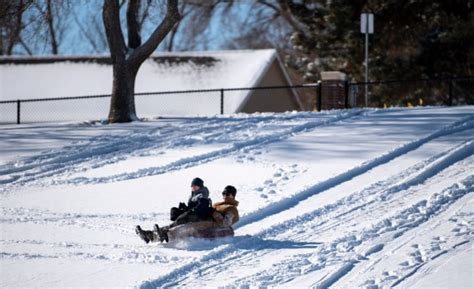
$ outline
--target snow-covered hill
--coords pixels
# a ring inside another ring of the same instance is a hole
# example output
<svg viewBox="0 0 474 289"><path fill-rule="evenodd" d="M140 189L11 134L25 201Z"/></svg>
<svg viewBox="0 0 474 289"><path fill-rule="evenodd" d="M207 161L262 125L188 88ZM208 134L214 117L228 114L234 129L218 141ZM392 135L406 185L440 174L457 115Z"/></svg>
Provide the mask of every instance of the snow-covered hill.
<svg viewBox="0 0 474 289"><path fill-rule="evenodd" d="M369 109L307 113L261 114L158 120L127 124L102 125L96 122L0 126L0 198L1 202L0 283L1 288L36 287L48 288L81 286L92 287L256 287L260 286L342 288L356 287L377 288L385 287L416 288L435 286L446 288L472 288L474 284L474 107L375 110ZM213 241L193 240L177 243L145 245L134 233L135 224L150 229L154 223L167 224L170 207L187 198L191 179L197 176L204 179L214 201L219 201L222 188L229 183L237 187L241 221L235 225L236 237Z"/></svg>

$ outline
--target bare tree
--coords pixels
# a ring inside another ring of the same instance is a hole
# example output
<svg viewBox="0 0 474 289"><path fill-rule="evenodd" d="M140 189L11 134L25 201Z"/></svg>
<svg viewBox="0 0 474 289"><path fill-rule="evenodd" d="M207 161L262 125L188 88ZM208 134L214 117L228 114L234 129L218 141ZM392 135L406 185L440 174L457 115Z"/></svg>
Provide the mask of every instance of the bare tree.
<svg viewBox="0 0 474 289"><path fill-rule="evenodd" d="M74 3L74 0L66 0L56 1L48 0L44 1L38 0L32 0L31 8L26 11L25 15L28 19L27 28L22 31L23 38L28 40L28 45L34 53L39 53L47 51L52 54L59 55L61 45L65 40L66 33L70 28L69 21L71 8Z"/></svg>
<svg viewBox="0 0 474 289"><path fill-rule="evenodd" d="M126 46L120 23L119 8L119 0L104 0L103 11L103 19L109 47L111 54L113 69L112 97L108 119L110 123L117 122L128 122L136 120L136 114L134 98L135 80L139 69L141 65L153 52L180 19L177 0L167 0L166 15L150 36L147 41L142 44L141 41L139 20L140 0L129 0L127 10L127 20L128 44Z"/></svg>
<svg viewBox="0 0 474 289"><path fill-rule="evenodd" d="M94 13L88 13L85 15L78 15L78 11L74 11L73 18L79 30L81 36L80 41L82 45L89 45L92 52L97 54L104 53L107 49L107 41L104 28L103 22L100 15L98 16ZM82 51L90 51L86 48L82 47Z"/></svg>
<svg viewBox="0 0 474 289"><path fill-rule="evenodd" d="M31 52L27 45L23 41L21 37L21 33L25 26L24 21L24 12L28 9L32 2L32 0L18 0L14 1L0 0L0 54L5 55L11 55L15 46L18 44L22 45L29 54L31 54Z"/></svg>

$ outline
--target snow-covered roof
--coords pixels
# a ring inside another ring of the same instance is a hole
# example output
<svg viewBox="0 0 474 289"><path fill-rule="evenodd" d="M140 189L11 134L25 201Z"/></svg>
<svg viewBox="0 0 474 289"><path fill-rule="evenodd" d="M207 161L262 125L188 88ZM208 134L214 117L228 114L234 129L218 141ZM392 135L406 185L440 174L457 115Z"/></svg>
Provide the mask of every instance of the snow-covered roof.
<svg viewBox="0 0 474 289"><path fill-rule="evenodd" d="M275 49L256 50L211 51L199 52L168 52L155 54L142 65L137 76L135 91L141 92L195 90L200 89L213 89L255 86L262 75L274 60L278 58ZM46 57L7 57L0 58L0 100L8 100L73 96L104 94L110 94L112 83L112 70L109 56L76 56L72 57L58 56L48 56ZM215 113L220 97L218 93L187 95L187 100L178 101L183 96L159 96L162 104L177 101L177 106L181 109L189 99L195 98L187 103L212 103L212 110L208 113ZM234 112L250 93L247 91L232 92L232 97L227 97L224 103L226 112ZM141 115L148 109L149 105L140 105L140 98L137 96L137 110Z"/></svg>

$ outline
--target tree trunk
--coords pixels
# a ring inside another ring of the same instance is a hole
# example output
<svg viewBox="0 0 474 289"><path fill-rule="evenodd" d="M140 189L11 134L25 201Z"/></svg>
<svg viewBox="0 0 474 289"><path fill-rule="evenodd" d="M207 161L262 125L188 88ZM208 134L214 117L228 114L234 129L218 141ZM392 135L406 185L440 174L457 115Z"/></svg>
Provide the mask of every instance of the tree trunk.
<svg viewBox="0 0 474 289"><path fill-rule="evenodd" d="M51 0L48 0L47 3L46 19L47 21L51 39L51 42L52 54L57 55L58 53L58 43L56 37L55 30L53 22L53 14Z"/></svg>
<svg viewBox="0 0 474 289"><path fill-rule="evenodd" d="M119 10L120 5L118 0L104 0L103 11L103 20L112 60L113 70L113 83L111 104L108 119L109 123L120 122L128 122L137 120L134 98L134 88L136 76L141 65L153 52L159 44L179 20L180 16L177 6L177 0L168 0L166 16L150 36L146 42L142 44L139 32L138 13L140 6L140 0L129 0L127 16L129 48L125 44L124 37L121 28Z"/></svg>
<svg viewBox="0 0 474 289"><path fill-rule="evenodd" d="M112 95L108 119L109 123L118 122L129 122L137 120L134 99L134 86L135 84L136 72L132 71L127 64L115 64L113 67L113 78Z"/></svg>

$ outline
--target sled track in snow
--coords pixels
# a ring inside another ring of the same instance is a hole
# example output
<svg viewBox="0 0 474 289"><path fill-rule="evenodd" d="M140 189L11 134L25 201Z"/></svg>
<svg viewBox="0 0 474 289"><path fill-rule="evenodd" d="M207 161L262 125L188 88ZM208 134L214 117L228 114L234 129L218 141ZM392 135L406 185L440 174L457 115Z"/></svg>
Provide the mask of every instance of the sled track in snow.
<svg viewBox="0 0 474 289"><path fill-rule="evenodd" d="M451 205L469 193L472 193L474 179L471 177L449 187L438 193L435 193L430 199L419 202L401 211L396 214L382 220L371 227L361 231L359 235L349 234L321 246L311 253L301 254L296 255L291 259L293 267L289 268L282 262L275 264L272 271L277 276L285 276L278 280L274 280L269 284L265 284L265 279L266 271L260 272L253 276L235 281L234 284L247 285L250 278L253 282L260 280L263 285L277 284L286 282L296 277L300 274L300 270L295 268L306 266L305 271L307 273L336 265L342 260L347 260L329 274L315 284L318 288L327 288L335 283L354 268L357 264L366 260L368 256L383 249L383 245L377 244L372 248L361 254L356 252L358 248L368 242L372 242L387 234L391 240L395 240L410 230L415 228L426 222L430 218L443 212ZM315 257L319 255L325 258L323 262L313 265L308 268L307 260ZM397 224L395 227L391 224Z"/></svg>
<svg viewBox="0 0 474 289"><path fill-rule="evenodd" d="M39 155L30 157L18 162L13 162L5 165L5 168L0 169L0 175L24 172L24 174L15 178L15 180L22 178L23 184L28 181L27 177L34 180L35 177L46 177L58 174L64 172L76 172L73 167L78 164L87 162L91 162L90 168L97 168L124 160L131 155L139 155L147 150L153 149L164 148L178 145L172 141L168 141L167 138L176 139L182 141L186 136L210 133L209 137L228 131L234 132L252 127L270 119L284 119L289 120L303 118L299 117L286 116L284 117L263 117L254 119L250 118L237 122L230 119L222 131L222 123L211 119L207 125L203 127L201 121L197 124L191 123L186 123L185 127L189 130L183 132L179 130L180 126L154 128L145 132L141 129L135 129L125 135L109 135L92 137L88 142L75 145L71 145L58 149L42 153ZM208 120L206 117L201 120Z"/></svg>
<svg viewBox="0 0 474 289"><path fill-rule="evenodd" d="M19 162L14 162L6 165L4 169L0 170L0 175L5 175L24 172L20 175L16 175L10 180L3 181L3 183L10 183L14 182L24 184L39 178L44 178L52 176L56 176L62 173L71 173L79 171L73 168L78 164L91 163L87 169L98 168L124 160L129 156L140 155L141 151L162 148L164 149L171 145L167 140L168 138L181 140L189 134L195 135L204 134L222 127L218 122L213 126L212 121L208 126L202 127L202 123L196 124L190 123L185 126L189 129L182 133L177 127L161 127L152 129L143 133L141 129L136 129L125 135L109 135L92 137L87 143L75 145L71 145L55 150L43 153L37 156L30 157ZM244 129L249 126L258 124L260 121L244 121L235 125L232 122L228 125L234 130ZM86 168L82 167L79 169L83 170Z"/></svg>
<svg viewBox="0 0 474 289"><path fill-rule="evenodd" d="M405 205L406 218L399 225L396 220L391 226L386 228L382 235L371 241L371 244L382 245L381 253L369 259L357 260L360 258L352 258L357 261L354 272L344 275L337 285L341 284L352 284L357 287L372 285L378 288L392 287L403 282L420 268L436 259L440 256L453 250L463 244L474 241L473 229L474 221L474 213L471 208L474 204L474 175L468 173L474 171L474 159L472 155L466 159L455 164L442 172L433 179L446 183L454 183L454 185L444 185L445 189L429 198L424 197L428 194L426 190L438 185L420 185L409 191L405 192L394 202L396 207L400 200L406 200L414 194L423 197L411 201L411 205ZM438 204L445 207L436 212L430 209L430 201L440 198ZM370 272L366 278L358 280L359 274ZM456 194L464 194L455 201L449 198L457 198ZM358 249L357 251L365 256L364 250ZM424 214L427 218L419 218L420 213ZM443 197L448 200L447 205L443 203ZM379 265L384 270L376 270ZM387 222L394 221L386 218ZM418 216L411 220L411 216ZM432 180L428 184L434 184ZM355 279L360 283L354 283ZM441 232L436 229L445 230ZM432 218L435 214L437 218Z"/></svg>
<svg viewBox="0 0 474 289"><path fill-rule="evenodd" d="M283 200L258 212L252 213L242 218L239 227L255 222L295 206L300 202L314 195L345 182L376 167L411 151L436 138L474 128L473 116L460 120L425 137L406 144L396 149L326 181L316 185L295 195L291 198ZM255 242L255 238L267 238L273 236L285 228L290 227L296 223L301 222L301 218L311 218L335 210L344 203L340 201L335 204L318 209L309 216L303 216L288 220L277 226L272 226L260 232L253 237L232 243L205 255L200 259L173 271L153 281L147 281L141 284L140 288L147 288L164 287L177 285L195 271L203 272L207 268L212 268L221 260L230 256L238 249L248 247ZM400 190L404 190L422 183L446 168L472 155L474 151L474 144L471 140L428 161L411 172L412 176L406 184L393 184L385 193L386 197ZM423 222L430 216L439 212L466 194L472 192L474 180L473 176L463 181L459 189L459 185L455 185L438 194L429 202L422 202L393 217L398 221L403 221L403 217L410 212L422 207L427 214L418 216L418 222ZM333 275L326 278L324 284L328 286L336 281L354 266L355 261L351 261L345 265ZM382 221L376 227L380 230L387 227L387 223ZM408 230L412 228L408 225L404 228ZM351 211L359 209L356 205ZM446 192L449 197L443 197ZM368 231L367 236L372 235Z"/></svg>
<svg viewBox="0 0 474 289"><path fill-rule="evenodd" d="M125 135L115 135L95 136L85 143L74 145L69 145L62 148L42 153L36 156L29 157L21 161L7 164L4 169L0 169L0 175L15 173L36 169L39 165L46 166L51 165L50 169L57 169L54 165L63 164L58 169L67 165L71 166L77 163L89 161L96 161L93 166L95 168L114 163L125 159L127 155L134 153L140 154L140 151L158 148L167 144L167 137L179 138L184 137L190 134L201 134L209 132L222 127L219 123L213 124L211 120L208 126L202 127L201 123L197 124L189 123L185 127L191 127L191 131L180 132L179 127L169 127L165 126L152 129L142 133L143 129L135 129ZM256 121L243 120L242 123L236 123L230 122L228 125L234 130L244 129L267 119L267 117ZM108 156L108 159L102 160L104 156Z"/></svg>
<svg viewBox="0 0 474 289"><path fill-rule="evenodd" d="M345 172L327 180L319 183L290 197L272 204L263 209L259 209L258 212L254 212L242 217L237 224L236 228L238 228L257 221L285 210L294 206L300 202L314 195L329 189L367 172L372 169L418 148L424 144L436 138L474 128L474 117L467 117L435 132L425 137L401 146L389 152L362 164Z"/></svg>
<svg viewBox="0 0 474 289"><path fill-rule="evenodd" d="M471 176L463 181L450 187L435 195L427 201L419 202L387 219L381 221L371 228L364 230L361 234L364 239L357 239L351 234L333 241L318 248L315 253L296 255L297 259L291 259L291 269L280 263L284 267L273 266L271 276L284 276L291 279L290 273L296 278L301 273L300 268L306 268L305 272L323 269L327 266L331 266L333 262L344 258L343 254L331 255L337 245L349 250L356 247L364 242L370 241L382 234L393 230L393 238L397 238L409 230L428 220L432 216L438 214L462 197L473 191L474 177ZM183 281L197 273L202 276L206 276L206 271L215 273L224 268L219 266L224 260L238 258L242 259L250 255L250 258L260 258L259 254L253 250L236 254L235 251L244 248L253 248L261 238L272 237L280 231L276 226L266 230L252 237L230 244L219 250L210 253L196 262L183 267L154 281L141 283L141 288L169 287L179 285ZM375 246L359 257L351 258L338 269L334 271L318 284L318 287L324 288L333 284L369 255L383 248ZM233 285L250 285L244 280L251 280L255 286L255 281L265 282L265 271L254 277L233 282ZM307 259L319 254L325 258L330 257L322 264L312 265L308 268ZM288 279L274 280L271 284L258 283L263 286L269 286L288 281ZM398 223L400 230L391 228L391 223Z"/></svg>
<svg viewBox="0 0 474 289"><path fill-rule="evenodd" d="M189 261L189 259L172 259L160 256L152 251L142 252L133 246L126 245L120 246L114 246L102 244L89 244L83 247L82 244L69 242L65 243L47 243L30 240L17 241L13 240L4 240L1 244L18 243L33 244L47 246L54 248L63 249L74 248L74 251L64 252L59 252L52 254L7 253L7 252L0 253L1 257L5 259L52 259L63 258L75 260L94 260L124 263L131 263L152 264L156 262L163 262L175 266L181 263ZM458 154L466 144L464 144L456 148L448 150L432 158L428 161L423 162L423 167L418 163L415 167L418 169L409 169L410 175L417 172L420 176L427 174L419 171L428 166L432 167L433 163L440 163L442 159L453 159L452 154ZM241 239L234 249L253 248L256 246L261 246L262 238L271 237L278 234L281 230L274 228L268 230L267 235L263 232L258 237ZM33 218L25 221L36 223L45 221L55 223L65 217L73 219L78 216L74 214L61 214L51 213L50 215L44 216L42 211L38 211L39 217L46 217L46 220ZM79 216L93 219L98 218L110 217L117 218L115 217L135 218L131 215L114 215L105 216L87 215ZM359 260L354 260L354 263L349 263L344 267L337 271L341 276L345 269L353 268ZM95 253L94 250L101 247L108 248L109 253L105 254L102 252ZM22 212L17 210L8 213L17 215L18 218L22 218ZM312 215L305 215L305 219L314 219L318 214ZM327 214L331 209L319 211L319 215ZM390 182L378 184L382 188L387 187ZM367 255L377 251L376 245L373 250L368 250ZM406 176L406 174L391 182L396 183L401 179ZM223 257L233 253L229 251ZM250 257L255 257L256 253L252 253ZM338 279L333 276L332 280L336 281ZM81 220L81 222L89 222L86 220ZM126 254L122 254L125 249ZM373 188L372 191L377 191ZM271 241L269 246L272 246ZM329 279L324 282L329 282ZM121 251L121 253L114 251Z"/></svg>
<svg viewBox="0 0 474 289"><path fill-rule="evenodd" d="M399 285L415 274L415 273L428 263L425 261L417 265L412 269L405 275L391 284L389 286L393 288ZM455 250L459 250L459 247L467 247L466 244L468 244L473 240L467 240L460 243L454 245L452 249ZM449 252L445 250L443 250L443 251L434 256L430 257L429 260L432 261Z"/></svg>
<svg viewBox="0 0 474 289"><path fill-rule="evenodd" d="M292 267L277 266L272 269L275 276L286 275L286 279L280 279L281 283L287 281L291 272L295 278L300 274L298 263L303 268L309 257L313 258L318 254L327 260L313 268L306 268L304 272L310 272L314 270L321 270L339 260L350 259L351 261L341 265L340 270L335 270L317 286L325 289L346 274L358 263L365 260L367 256L384 249L382 243L376 243L371 247L358 253L353 251L368 242L373 242L387 234L391 237L385 238L392 240L400 237L407 232L419 226L433 216L442 212L459 199L473 192L474 176L469 176L437 193L427 199L423 199L410 204L406 197L418 192L422 196L424 185L419 188L425 177L432 174L427 171L436 171L443 168L446 163L442 161L428 166L410 178L407 186L394 184L386 190L380 185L381 192L375 196L378 201L374 202L373 194L363 195L359 198L354 195L322 208L315 211L261 232L260 238L274 238L280 234L291 235L295 236L294 240L309 240L312 236L330 232L342 224L350 231L355 230L357 233L350 233L318 248L314 254L304 254L292 260ZM469 145L463 144L446 156L445 161L449 160L453 161L463 153L466 157L473 148L472 141ZM384 211L377 212L377 208L385 206L399 205L401 199L405 209L387 218L380 214ZM365 227L362 231L358 231L351 226L356 225L358 219L366 219L367 212L373 212L369 215L371 220L379 220L375 223ZM295 229L304 224L304 230L300 232ZM245 284L250 279L244 278L241 285ZM471 158L470 168L474 169ZM341 249L348 254L340 253Z"/></svg>
<svg viewBox="0 0 474 289"><path fill-rule="evenodd" d="M327 125L363 114L364 110L354 110L335 115L334 117L328 120L322 120L310 121L303 124L297 125L277 133L257 137L251 140L235 142L229 147L213 151L196 156L179 159L166 165L142 169L129 173L124 173L105 177L93 178L76 178L68 180L54 182L54 184L90 184L114 182L134 179L161 174L184 169L200 165L229 155L244 149L250 150L260 148L265 145L280 141L297 134L307 132L321 126Z"/></svg>
<svg viewBox="0 0 474 289"><path fill-rule="evenodd" d="M162 256L156 255L156 251L146 250L151 248L131 247L127 245L93 244L89 244L86 246L80 243L70 242L49 242L33 240L0 240L1 246L22 244L30 247L35 246L50 247L50 253L11 252L0 251L0 259L56 259L60 260L69 259L80 261L89 260L94 260L104 262L122 263L131 264L156 264L156 262L160 262L168 264L171 266L176 266L181 263L186 262L188 258L170 255L166 256Z"/></svg>
<svg viewBox="0 0 474 289"><path fill-rule="evenodd" d="M347 220L351 219L355 211L359 211L368 207L373 204L376 205L380 200L389 201L399 192L418 185L450 166L468 157L473 154L474 145L474 141L469 141L454 148L441 153L406 170L397 175L386 180L365 188L362 191L354 193L341 199L334 203L315 210L311 213L302 215L270 229L261 231L264 237L268 237L288 230L300 223L307 222L323 215L327 215L333 212L347 204L351 204L350 210L346 207L344 211L333 216L324 222L319 222L313 226L318 227L329 224L332 222L339 222L346 220L342 217L346 216ZM334 217L338 221L330 221Z"/></svg>
<svg viewBox="0 0 474 289"><path fill-rule="evenodd" d="M138 156L151 149L164 149L178 146L175 140L188 145L198 142L194 140L184 141L185 137L192 135L205 135L205 139L215 139L220 140L219 136L225 133L233 133L244 130L258 127L258 125L270 121L267 125L278 125L278 121L300 121L310 119L304 123L295 125L281 132L256 137L253 141L237 141L230 147L191 157L181 159L166 165L143 169L130 173L126 173L100 178L79 178L57 181L45 181L42 185L61 184L86 184L102 182L112 182L132 179L160 174L194 166L227 156L242 149L251 149L287 138L295 134L306 132L312 129L356 116L366 112L365 110L352 110L340 112L336 114L329 113L320 115L311 114L303 115L266 116L253 118L245 118L237 123L233 118L224 125L219 117L213 125L202 127L201 123L194 125L197 127L179 132L179 127L165 128L156 128L146 133L141 133L139 129L127 134L127 137L112 135L94 137L86 144L68 146L61 149L28 158L20 162L7 164L4 169L0 169L0 176L10 175L9 179L0 180L5 186L0 191L6 191L7 185L23 185L33 182L37 185L41 185L40 179L59 176L85 170L98 168L124 160L131 156ZM76 168L78 164L90 163L88 167L83 166ZM211 141L201 141L201 143L214 143ZM167 141L169 137L173 141ZM183 127L189 126L186 123Z"/></svg>
<svg viewBox="0 0 474 289"><path fill-rule="evenodd" d="M363 240L357 239L352 234L336 240L315 250L313 254L301 254L292 259L290 268L280 263L273 266L271 276L285 276L285 279L273 279L271 283L265 283L268 272L264 271L250 277L235 281L231 284L244 286L249 285L248 281L255 285L256 280L262 286L269 286L282 283L300 275L303 267L305 273L325 268L344 258L344 254L331 255L335 250L336 246L346 247L350 250L356 247L361 243L373 240L380 232L384 233L391 230L391 223L401 222L406 228L400 231L394 231L393 236L395 238L400 236L405 232L427 220L432 216L438 214L462 197L473 190L473 178L468 178L460 185L450 187L437 194L427 202L420 202L389 218L381 221L374 226L362 232ZM195 263L182 267L174 272L156 280L142 283L140 288L170 287L180 285L180 282L187 280L192 276L205 276L209 272L217 273L228 268L221 268L221 264L230 260L242 260L246 258L261 258L265 254L258 251L258 243L264 237L258 234L253 237L239 241L221 249L208 254ZM360 256L352 257L338 269L329 274L318 285L321 289L329 286L344 276L361 261L365 260L369 255L384 248L376 244L373 249L368 250ZM321 264L313 264L308 267L307 260L317 254L327 260ZM244 252L235 253L240 249L244 249ZM415 213L421 211L428 212L424 214ZM248 248L247 253L244 248ZM267 233L266 237L270 237Z"/></svg>
<svg viewBox="0 0 474 289"><path fill-rule="evenodd" d="M165 213L151 213L136 215L138 214L86 214L64 213L51 212L46 210L17 208L10 208L0 207L0 225L11 224L19 224L23 223L44 225L49 224L59 226L78 226L82 228L98 229L99 230L121 231L128 234L134 230L125 227L122 225L108 223L108 221L112 219L115 223L118 220L134 223L146 221L148 222L152 222L158 218L164 218L169 216Z"/></svg>

